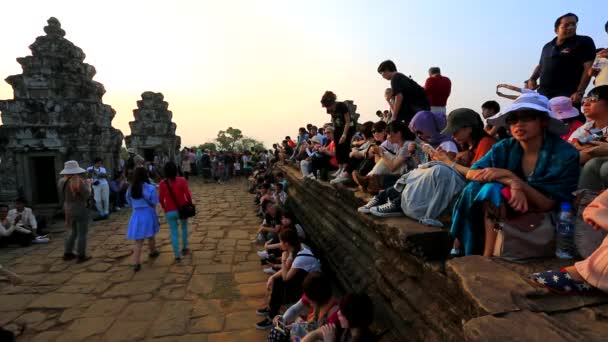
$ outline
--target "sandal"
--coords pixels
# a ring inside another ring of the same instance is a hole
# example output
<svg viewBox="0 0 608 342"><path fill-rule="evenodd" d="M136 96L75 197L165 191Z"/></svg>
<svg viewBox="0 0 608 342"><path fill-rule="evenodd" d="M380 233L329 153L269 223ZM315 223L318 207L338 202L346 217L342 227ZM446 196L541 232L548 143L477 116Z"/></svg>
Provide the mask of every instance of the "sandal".
<svg viewBox="0 0 608 342"><path fill-rule="evenodd" d="M548 271L537 273L530 275L530 280L537 285L545 288L552 292L560 294L565 294L586 293L592 290L591 286L584 282L572 279L569 273L564 269L557 271Z"/></svg>

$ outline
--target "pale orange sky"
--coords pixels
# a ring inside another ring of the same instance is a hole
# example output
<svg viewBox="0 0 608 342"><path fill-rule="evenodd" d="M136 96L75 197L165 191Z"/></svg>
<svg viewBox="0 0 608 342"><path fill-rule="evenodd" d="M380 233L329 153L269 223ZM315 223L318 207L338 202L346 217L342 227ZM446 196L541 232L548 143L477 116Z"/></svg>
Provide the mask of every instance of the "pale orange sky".
<svg viewBox="0 0 608 342"><path fill-rule="evenodd" d="M552 0L534 2L535 10L522 12L522 8L532 6L528 0L517 0L499 5L493 2L466 0L466 4L438 0L420 1L381 0L374 2L359 0L256 1L110 0L96 2L68 0L19 0L3 4L0 26L2 41L0 60L0 79L22 71L15 59L30 54L28 47L43 31L47 19L52 16L59 19L69 39L87 54L85 61L97 69L95 80L102 83L107 91L103 100L118 112L112 124L126 135L130 134L128 123L143 91L163 92L183 143L188 146L212 140L219 130L230 126L239 128L247 135L263 141L268 147L287 135L296 136L297 128L308 123L321 124L330 120L318 103L324 90L333 90L340 99L354 99L362 116L361 121L374 120L376 109L385 109L384 89L390 85L376 73L377 66L383 59L393 59L401 71L423 85L429 66L440 66L444 74L452 79L453 89L447 108L469 107L478 110L484 100L498 99L494 93L496 83L521 84L529 75L537 62L542 45L554 37L553 21L560 15L571 10L581 16L578 31L593 37L599 47L607 45L603 28L606 18L597 15L608 10L607 3ZM0 80L0 99L12 99L12 88Z"/></svg>

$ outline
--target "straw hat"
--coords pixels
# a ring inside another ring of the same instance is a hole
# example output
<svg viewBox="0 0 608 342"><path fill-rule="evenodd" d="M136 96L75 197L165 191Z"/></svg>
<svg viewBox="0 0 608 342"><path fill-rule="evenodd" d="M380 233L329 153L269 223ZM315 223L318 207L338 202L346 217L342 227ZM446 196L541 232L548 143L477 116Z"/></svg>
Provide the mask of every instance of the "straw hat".
<svg viewBox="0 0 608 342"><path fill-rule="evenodd" d="M73 160L71 160L64 163L64 168L60 173L60 175L74 175L79 174L86 173L86 170L80 168L78 162Z"/></svg>

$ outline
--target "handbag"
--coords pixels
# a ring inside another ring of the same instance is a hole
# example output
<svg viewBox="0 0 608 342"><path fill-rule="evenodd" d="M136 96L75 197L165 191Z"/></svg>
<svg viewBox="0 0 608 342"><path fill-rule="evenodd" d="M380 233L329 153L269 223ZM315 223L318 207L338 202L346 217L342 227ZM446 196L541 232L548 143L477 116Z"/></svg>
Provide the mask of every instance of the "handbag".
<svg viewBox="0 0 608 342"><path fill-rule="evenodd" d="M166 178L165 183L167 186L169 192L177 208L179 217L181 219L187 219L187 218L195 216L196 212L195 206L190 202L185 203L183 206L179 206L179 203L176 198L173 192L168 180Z"/></svg>
<svg viewBox="0 0 608 342"><path fill-rule="evenodd" d="M555 252L555 220L552 213L528 213L517 216L513 219L495 223L495 229L497 232L493 255L507 260L516 261L533 258L537 258L553 256Z"/></svg>
<svg viewBox="0 0 608 342"><path fill-rule="evenodd" d="M267 338L267 342L287 342L291 341L290 332L285 326L281 320L279 320L279 322L273 327L271 329Z"/></svg>

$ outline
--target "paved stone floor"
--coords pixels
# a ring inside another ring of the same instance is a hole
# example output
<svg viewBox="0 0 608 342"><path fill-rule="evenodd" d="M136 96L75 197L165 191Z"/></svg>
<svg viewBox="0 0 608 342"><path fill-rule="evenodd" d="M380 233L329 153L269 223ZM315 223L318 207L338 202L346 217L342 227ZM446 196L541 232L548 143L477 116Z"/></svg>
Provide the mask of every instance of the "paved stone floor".
<svg viewBox="0 0 608 342"><path fill-rule="evenodd" d="M174 264L167 224L161 216L161 230L157 237L162 256L152 261L148 260L146 248L141 271L135 274L130 267L132 243L125 239L129 209L113 215L110 220L93 223L89 235L89 250L93 259L83 264L62 261L63 235L55 235L50 244L21 248L0 248L0 263L23 276L25 283L14 287L0 280L0 326L15 331L21 331L18 341L128 341L141 340L168 341L266 341L266 332L255 331L255 308L264 303L266 276L262 273L259 260L251 243L259 222L253 211L252 196L246 193L244 181L236 180L224 185L207 184L195 179L190 183L197 206L198 215L190 221L190 246L192 253L179 264Z"/></svg>

